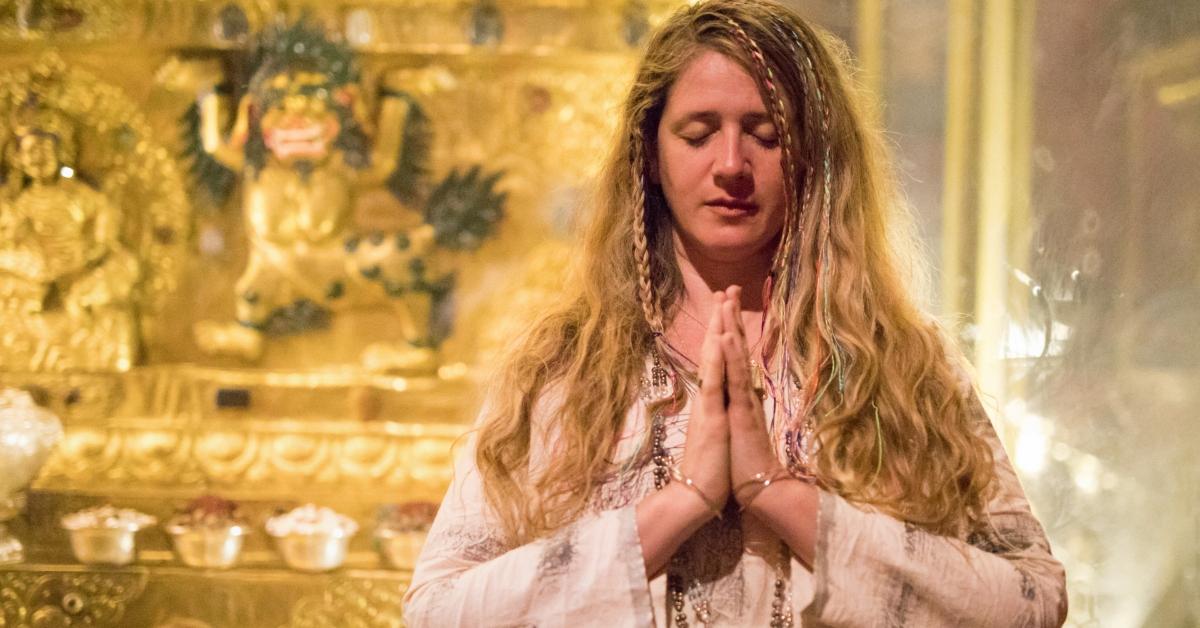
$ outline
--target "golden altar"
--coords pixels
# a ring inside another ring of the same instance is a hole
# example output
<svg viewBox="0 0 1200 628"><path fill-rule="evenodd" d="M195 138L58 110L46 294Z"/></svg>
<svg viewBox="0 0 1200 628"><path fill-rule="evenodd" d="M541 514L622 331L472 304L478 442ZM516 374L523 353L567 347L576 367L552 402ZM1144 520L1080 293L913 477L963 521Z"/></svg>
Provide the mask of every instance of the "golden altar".
<svg viewBox="0 0 1200 628"><path fill-rule="evenodd" d="M62 420L64 432L6 528L24 545L23 561L0 566L0 626L395 626L409 572L404 560L385 561L374 534L382 506L438 501L449 480L452 445L470 426L491 355L519 329L520 315L556 289L568 251L560 238L615 123L614 112L645 34L675 3L657 1L485 0L470 2L226 0L22 0L0 6L0 387L23 389ZM163 521L200 494L236 501L250 531L232 569L201 569L182 564L161 525L139 531L132 563L117 567L77 561L60 521L69 513L102 504L139 510ZM339 569L308 574L286 566L262 526L269 516L307 502L331 508L359 524Z"/></svg>

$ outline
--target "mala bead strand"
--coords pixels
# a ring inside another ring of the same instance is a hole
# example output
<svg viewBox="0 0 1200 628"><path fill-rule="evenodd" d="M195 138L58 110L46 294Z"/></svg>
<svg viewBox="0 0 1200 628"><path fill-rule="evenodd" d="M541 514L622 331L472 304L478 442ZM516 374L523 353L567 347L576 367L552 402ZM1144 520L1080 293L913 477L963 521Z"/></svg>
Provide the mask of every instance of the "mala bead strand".
<svg viewBox="0 0 1200 628"><path fill-rule="evenodd" d="M668 454L665 448L665 422L660 412L656 413L653 418L652 433L652 458L654 466L654 482L656 490L664 488L669 481L669 465Z"/></svg>
<svg viewBox="0 0 1200 628"><path fill-rule="evenodd" d="M771 628L793 628L793 616L787 589L788 579L786 569L790 562L790 552L786 544L781 542L781 548L780 563L774 585L774 595L772 603Z"/></svg>
<svg viewBox="0 0 1200 628"><path fill-rule="evenodd" d="M656 490L662 490L670 481L670 459L665 447L665 421L662 413L656 412L653 417L652 428L652 454L654 482ZM668 595L673 614L672 618L675 626L684 628L688 626L687 617L684 611L684 592L681 575L674 572L668 572ZM678 563L678 556L672 558L672 563Z"/></svg>
<svg viewBox="0 0 1200 628"><path fill-rule="evenodd" d="M693 601L693 608L698 622L706 625L712 621L710 602L706 599Z"/></svg>
<svg viewBox="0 0 1200 628"><path fill-rule="evenodd" d="M687 628L688 624L687 616L684 610L685 601L682 581L682 577L678 574L673 573L668 575L668 587L673 613L673 617L674 625L680 628Z"/></svg>

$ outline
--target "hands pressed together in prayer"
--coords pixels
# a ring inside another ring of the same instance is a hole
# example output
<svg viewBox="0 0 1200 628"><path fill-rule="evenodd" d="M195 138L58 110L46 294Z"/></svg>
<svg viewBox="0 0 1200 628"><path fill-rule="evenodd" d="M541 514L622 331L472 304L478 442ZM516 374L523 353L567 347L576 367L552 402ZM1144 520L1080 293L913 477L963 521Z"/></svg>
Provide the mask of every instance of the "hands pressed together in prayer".
<svg viewBox="0 0 1200 628"><path fill-rule="evenodd" d="M725 504L731 496L747 509L758 495L761 484L754 482L755 478L778 476L785 469L774 453L768 433L761 399L754 386L747 340L741 318L741 287L733 286L713 294L715 302L702 346L699 370L700 386L689 420L686 444L680 469L684 475L693 479L706 496L716 504Z"/></svg>
<svg viewBox="0 0 1200 628"><path fill-rule="evenodd" d="M733 286L714 294L714 304L704 337L699 368L700 387L689 416L686 441L678 471L693 482L694 489L676 481L644 499L638 510L638 524L648 576L658 572L682 542L717 514L711 505L724 506L732 497L745 514L764 522L803 561L811 566L815 547L818 500L816 487L799 481L775 481L764 487L761 478L788 478L784 464L776 457L767 427L762 402L754 386L747 340L741 320L741 287Z"/></svg>

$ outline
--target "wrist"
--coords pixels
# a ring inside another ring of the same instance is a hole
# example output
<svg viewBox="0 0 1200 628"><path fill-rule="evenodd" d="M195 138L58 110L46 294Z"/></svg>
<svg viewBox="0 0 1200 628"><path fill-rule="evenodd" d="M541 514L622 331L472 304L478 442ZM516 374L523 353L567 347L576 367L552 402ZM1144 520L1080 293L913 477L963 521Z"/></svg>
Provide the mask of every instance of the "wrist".
<svg viewBox="0 0 1200 628"><path fill-rule="evenodd" d="M809 478L797 475L791 470L775 463L769 470L760 472L748 477L734 485L733 494L742 512L749 511L757 515L762 515L761 508L755 508L757 502L764 497L763 493L777 494L778 491L771 490L782 484L797 484L809 487L812 483ZM775 499L770 494L766 499Z"/></svg>
<svg viewBox="0 0 1200 628"><path fill-rule="evenodd" d="M636 516L639 538L641 542L647 577L652 577L660 572L670 558L684 541L689 538L714 516L709 508L688 488L676 482L671 482L643 497L636 508Z"/></svg>
<svg viewBox="0 0 1200 628"><path fill-rule="evenodd" d="M789 474L786 479L775 480L766 486L759 486L756 492L748 502L741 504L742 511L750 514L756 518L767 523L769 527L774 527L773 521L793 517L797 514L797 505L801 506L801 510L806 510L809 505L813 505L813 513L817 499L817 486Z"/></svg>
<svg viewBox="0 0 1200 628"><path fill-rule="evenodd" d="M743 510L754 500L759 492L773 483L782 481L791 476L784 467L776 462L760 469L757 473L750 474L744 473L733 478L731 484L731 493Z"/></svg>
<svg viewBox="0 0 1200 628"><path fill-rule="evenodd" d="M728 496L726 491L721 491L722 498L717 499L709 494L713 492L711 488L707 490L690 476L681 471L679 467L670 466L668 470L671 484L685 488L690 493L701 502L711 515L717 518L722 518L722 511Z"/></svg>
<svg viewBox="0 0 1200 628"><path fill-rule="evenodd" d="M711 519L715 518L713 511L695 492L687 488L681 483L673 482L646 498L657 503L654 509L657 518L664 524L669 521L676 527L681 527L687 537L699 529Z"/></svg>

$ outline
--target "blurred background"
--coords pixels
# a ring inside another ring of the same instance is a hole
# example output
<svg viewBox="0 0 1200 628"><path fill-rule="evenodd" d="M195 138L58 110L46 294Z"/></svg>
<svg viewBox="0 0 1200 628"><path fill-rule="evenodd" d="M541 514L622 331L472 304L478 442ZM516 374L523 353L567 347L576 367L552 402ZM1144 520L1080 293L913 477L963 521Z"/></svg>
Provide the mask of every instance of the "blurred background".
<svg viewBox="0 0 1200 628"><path fill-rule="evenodd" d="M1200 190L1192 176L1200 148L1200 7L1191 2L889 2L869 1L834 4L819 14L802 2L799 7L847 38L863 67L862 79L881 96L885 122L938 279L933 309L959 326L1010 453L1059 557L1067 567L1071 609L1068 625L1131 626L1200 626L1200 496L1197 492L1199 438L1186 427L1200 400L1197 350L1197 249L1189 243Z"/></svg>
<svg viewBox="0 0 1200 628"><path fill-rule="evenodd" d="M0 626L397 626L400 593L449 475L450 447L474 417L482 374L521 317L560 285L569 225L614 131L617 110L648 32L681 3L662 0L5 0L0 3L0 388L0 537ZM845 40L858 64L856 79L878 97L878 110L931 266L925 305L958 334L1031 501L1068 573L1071 626L1200 627L1200 436L1190 425L1200 406L1200 4L1164 0L790 0L796 11ZM132 524L134 511L154 516L160 525Z"/></svg>

